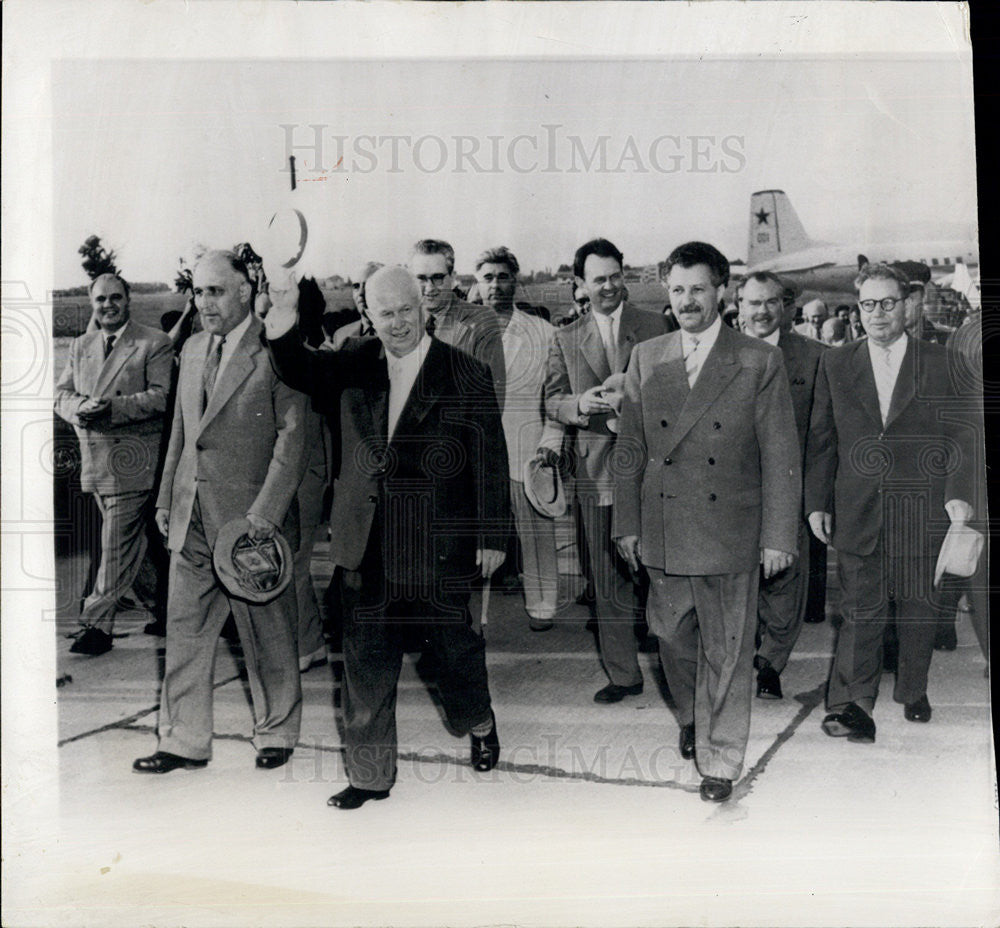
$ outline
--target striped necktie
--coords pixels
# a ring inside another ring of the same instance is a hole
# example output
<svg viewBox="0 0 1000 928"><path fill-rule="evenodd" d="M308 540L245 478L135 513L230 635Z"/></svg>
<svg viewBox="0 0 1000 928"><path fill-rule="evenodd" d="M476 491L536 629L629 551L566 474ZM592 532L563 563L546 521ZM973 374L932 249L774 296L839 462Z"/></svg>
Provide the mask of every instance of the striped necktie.
<svg viewBox="0 0 1000 928"><path fill-rule="evenodd" d="M702 363L702 354L700 341L697 337L693 335L689 337L690 347L685 357L685 367L689 384L692 389L698 377Z"/></svg>

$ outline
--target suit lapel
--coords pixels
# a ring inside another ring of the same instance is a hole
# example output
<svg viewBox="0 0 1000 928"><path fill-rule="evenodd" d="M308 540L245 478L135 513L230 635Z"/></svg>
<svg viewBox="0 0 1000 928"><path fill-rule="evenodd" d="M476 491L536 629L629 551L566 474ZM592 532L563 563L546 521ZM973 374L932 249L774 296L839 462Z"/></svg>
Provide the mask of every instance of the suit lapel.
<svg viewBox="0 0 1000 928"><path fill-rule="evenodd" d="M883 424L879 405L876 385L866 342L860 342L858 348L854 353L850 366L852 375L851 382L847 387L856 391L861 404L881 429Z"/></svg>
<svg viewBox="0 0 1000 928"><path fill-rule="evenodd" d="M905 352L895 384L885 425L886 430L903 411L914 398L916 391L915 383L919 368L917 361L918 348L916 339L908 337Z"/></svg>
<svg viewBox="0 0 1000 928"><path fill-rule="evenodd" d="M606 352L592 311L588 316L586 326L581 334L580 351L584 359L593 371L599 382L603 383L611 374Z"/></svg>
<svg viewBox="0 0 1000 928"><path fill-rule="evenodd" d="M632 350L637 340L637 327L638 320L635 312L627 302L623 307L620 319L616 346L615 367L613 373L620 373L625 370Z"/></svg>
<svg viewBox="0 0 1000 928"><path fill-rule="evenodd" d="M388 419L388 400L389 386L388 371L384 347L379 343L377 362L377 374L362 388L366 399L366 409L370 418L361 430L363 434L369 434L383 444L387 443Z"/></svg>
<svg viewBox="0 0 1000 928"><path fill-rule="evenodd" d="M442 343L436 339L432 340L409 395L401 411L393 436L393 442L397 436L411 434L427 415L441 394L448 361L444 356L445 350Z"/></svg>
<svg viewBox="0 0 1000 928"><path fill-rule="evenodd" d="M679 440L673 436L679 422L677 418L683 410L691 391L688 382L682 353L681 340L679 335L669 341L662 358L653 368L649 395L655 398L656 403L662 405L673 424L673 430L667 433L667 442L672 446Z"/></svg>
<svg viewBox="0 0 1000 928"><path fill-rule="evenodd" d="M255 369L262 348L259 337L261 326L257 319L253 319L220 374L200 422L200 430L204 430L226 404L236 391ZM199 379L199 389L205 360L203 356Z"/></svg>
<svg viewBox="0 0 1000 928"><path fill-rule="evenodd" d="M716 400L721 393L737 375L740 369L733 344L733 332L723 323L714 345L706 358L693 388L691 388L675 425L671 430L671 446L679 442ZM683 359L680 360L680 371L684 371ZM679 337L676 341L680 352L681 341ZM686 372L683 383L687 383Z"/></svg>
<svg viewBox="0 0 1000 928"><path fill-rule="evenodd" d="M96 362L99 367L99 373L92 392L94 396L101 397L111 384L127 360L137 349L130 328L113 347L111 355L105 360L103 356L103 350L104 344L102 335L98 332L94 345Z"/></svg>

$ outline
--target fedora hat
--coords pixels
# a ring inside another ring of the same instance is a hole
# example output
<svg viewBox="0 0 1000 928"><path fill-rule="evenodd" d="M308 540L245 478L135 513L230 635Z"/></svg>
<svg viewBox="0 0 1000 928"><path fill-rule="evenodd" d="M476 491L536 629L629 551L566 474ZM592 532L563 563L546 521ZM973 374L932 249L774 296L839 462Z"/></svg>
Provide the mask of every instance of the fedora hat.
<svg viewBox="0 0 1000 928"><path fill-rule="evenodd" d="M213 564L221 583L232 596L253 603L266 603L276 598L291 582L293 571L293 555L290 545L281 533L276 530L272 538L255 540L250 537L251 524L246 518L237 518L225 524L219 533L213 551Z"/></svg>
<svg viewBox="0 0 1000 928"><path fill-rule="evenodd" d="M557 463L536 457L526 462L522 475L525 494L534 509L540 514L549 518L558 518L566 512L566 500L562 480Z"/></svg>
<svg viewBox="0 0 1000 928"><path fill-rule="evenodd" d="M934 578L934 587L938 586L944 574L948 574L959 577L970 577L975 573L984 544L984 537L980 532L963 523L951 523L945 537L937 561Z"/></svg>

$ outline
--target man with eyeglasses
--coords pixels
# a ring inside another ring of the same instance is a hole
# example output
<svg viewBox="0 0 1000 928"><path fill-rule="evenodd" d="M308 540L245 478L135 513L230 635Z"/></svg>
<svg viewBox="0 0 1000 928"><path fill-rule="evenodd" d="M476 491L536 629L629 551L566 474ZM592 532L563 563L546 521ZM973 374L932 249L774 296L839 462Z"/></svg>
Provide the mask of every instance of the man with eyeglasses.
<svg viewBox="0 0 1000 928"><path fill-rule="evenodd" d="M557 331L548 357L544 397L547 417L572 428L570 443L575 464L575 494L588 548L593 582L601 659L610 682L595 694L594 701L606 705L643 692L643 679L638 662L635 630L636 592L628 564L618 555L611 533L614 492L614 463L617 417L613 404L615 392L620 399L622 376L635 345L666 331L664 316L633 307L626 302L622 252L607 239L594 239L579 247L574 258L575 283L589 295L591 311Z"/></svg>
<svg viewBox="0 0 1000 928"><path fill-rule="evenodd" d="M744 333L772 344L781 350L790 390L800 452L800 460L804 458L809 419L813 402L818 364L825 349L822 344L791 331L783 331L785 283L771 271L751 274L742 289L739 297L741 329ZM780 678L800 633L806 610L810 562L807 525L800 506L798 538L799 557L787 568L760 580L757 606L759 643L754 661L757 672L756 697L766 699L782 699Z"/></svg>
<svg viewBox="0 0 1000 928"><path fill-rule="evenodd" d="M173 352L167 335L130 319L129 284L115 272L98 276L90 285L89 294L97 329L76 338L71 345L67 365L56 387L56 414L74 426L80 444L82 460L81 486L93 495L102 516L102 554L93 589L84 602L79 619L80 631L70 651L94 657L111 650L115 616L121 599L135 583L137 596L147 593L148 606L157 618L162 617L163 603L155 600L157 584L154 565L146 558L148 505L160 458L164 416L173 376Z"/></svg>
<svg viewBox="0 0 1000 928"><path fill-rule="evenodd" d="M454 272L455 254L451 245L444 240L424 239L413 245L408 267L420 286L422 308L427 319L428 331L440 340L471 355L489 368L493 379L493 387L502 410L505 391L505 364L500 328L494 312L487 307L471 304L459 299L454 292L455 278Z"/></svg>
<svg viewBox="0 0 1000 928"><path fill-rule="evenodd" d="M926 693L939 605L931 583L934 562L948 521L964 526L972 517L975 426L960 420L973 408L974 398L960 394L946 348L910 337L905 330L909 279L884 263L864 266L856 282L861 320L868 338L825 353L820 362L807 447L804 503L811 529L820 540L836 548L844 622L839 633L827 693L828 714L821 725L826 734L862 743L875 742L873 712L882 671L883 630L893 613L900 641L893 699L903 704L906 720L927 723L933 712Z"/></svg>

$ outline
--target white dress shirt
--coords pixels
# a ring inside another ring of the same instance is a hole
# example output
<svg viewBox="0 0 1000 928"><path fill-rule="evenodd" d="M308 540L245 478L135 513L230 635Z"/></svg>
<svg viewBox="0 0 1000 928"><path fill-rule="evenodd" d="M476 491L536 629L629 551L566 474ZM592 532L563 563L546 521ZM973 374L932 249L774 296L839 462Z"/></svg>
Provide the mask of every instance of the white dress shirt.
<svg viewBox="0 0 1000 928"><path fill-rule="evenodd" d="M431 343L431 338L425 333L416 347L405 356L398 357L388 352L386 353L389 381L388 424L387 437L391 440L403 409L414 385Z"/></svg>
<svg viewBox="0 0 1000 928"><path fill-rule="evenodd" d="M681 329L681 338L682 352L689 379L689 384L692 388L699 375L705 360L716 342L723 323L721 316L717 316L711 325L705 330L699 333L690 333L685 330Z"/></svg>
<svg viewBox="0 0 1000 928"><path fill-rule="evenodd" d="M908 337L905 332L886 349L876 344L869 338L867 346L876 386L883 425L887 421L892 396L907 347Z"/></svg>
<svg viewBox="0 0 1000 928"><path fill-rule="evenodd" d="M617 351L618 333L623 304L619 304L615 310L606 315L595 311L593 315L599 331L612 372L614 372Z"/></svg>
<svg viewBox="0 0 1000 928"><path fill-rule="evenodd" d="M225 335L225 339L216 376L215 383L217 385L227 364L235 352L240 341L250 325L253 314L249 313L234 329ZM210 356L212 352L216 350L219 340L222 336L213 334L210 339L210 345L206 357Z"/></svg>

